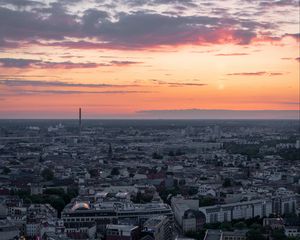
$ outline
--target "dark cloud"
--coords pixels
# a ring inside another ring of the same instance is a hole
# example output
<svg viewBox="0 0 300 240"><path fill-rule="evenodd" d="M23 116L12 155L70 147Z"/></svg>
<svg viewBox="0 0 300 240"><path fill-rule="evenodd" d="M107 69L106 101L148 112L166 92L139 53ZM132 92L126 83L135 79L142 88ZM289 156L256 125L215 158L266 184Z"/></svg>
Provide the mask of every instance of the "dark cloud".
<svg viewBox="0 0 300 240"><path fill-rule="evenodd" d="M71 90L22 90L18 89L11 92L13 94L6 94L9 95L64 95L90 94L141 94L139 93L143 94L148 93L147 91L91 91Z"/></svg>
<svg viewBox="0 0 300 240"><path fill-rule="evenodd" d="M83 83L74 83L58 81L48 81L28 80L15 80L9 79L11 80L0 80L0 85L4 85L10 87L22 87L26 86L35 87L50 87L48 86L55 87L77 87L98 88L102 88L121 87L136 87L139 85L133 84L124 85L113 84L99 83L101 84Z"/></svg>
<svg viewBox="0 0 300 240"><path fill-rule="evenodd" d="M180 6L193 7L197 7L196 1L192 0L124 0L126 1L122 1L122 3L125 3L130 6L135 7L143 5L149 5L153 6L160 5L171 5Z"/></svg>
<svg viewBox="0 0 300 240"><path fill-rule="evenodd" d="M230 19L226 19L204 16L191 16L177 17L140 12L138 12L131 14L120 14L117 22L106 20L97 25L94 23L85 28L84 31L91 36L106 42L103 46L112 46L118 48L126 47L133 48L140 48L165 45L196 44L220 43L227 42L233 42L239 44L247 44L257 35L253 32L255 24L249 24L252 28L247 30L235 28L233 27L233 23L238 24L236 20Z"/></svg>
<svg viewBox="0 0 300 240"><path fill-rule="evenodd" d="M18 7L26 7L31 6L29 7L38 6L44 6L45 4L41 2L37 1L29 0L0 0L0 3L3 4L12 5Z"/></svg>
<svg viewBox="0 0 300 240"><path fill-rule="evenodd" d="M110 61L110 64L114 66L126 66L130 65L139 64L143 62L129 61L124 61L112 60L114 61Z"/></svg>
<svg viewBox="0 0 300 240"><path fill-rule="evenodd" d="M263 24L258 22L206 16L169 16L156 13L138 12L134 12L130 14L119 13L116 20L111 20L109 14L106 12L94 9L86 10L82 17L69 14L61 4L53 4L48 8L43 8L38 12L34 12L14 10L6 8L0 8L0 46L11 41L22 41L29 44L52 44L41 40L57 40L53 45L77 48L143 48L166 45L195 44L224 43L248 44L256 35L255 30L259 27L268 27ZM78 40L69 41L66 37L76 39L84 38L91 39L97 39L97 42Z"/></svg>
<svg viewBox="0 0 300 240"><path fill-rule="evenodd" d="M286 72L287 73L279 72L272 72L260 71L258 72L246 72L232 73L226 74L229 76L271 76L269 77L276 76L280 76L288 73Z"/></svg>
<svg viewBox="0 0 300 240"><path fill-rule="evenodd" d="M284 37L289 37L293 38L298 41L300 40L300 33L296 33L292 34L285 34Z"/></svg>
<svg viewBox="0 0 300 240"><path fill-rule="evenodd" d="M54 62L46 61L31 59L25 59L5 58L0 58L0 67L9 68L60 68L64 69L83 68L94 68L104 66L102 67L115 66L126 66L140 63L141 62L129 61L111 61L108 63L90 63L92 62L84 63L77 63L69 61L61 62Z"/></svg>
<svg viewBox="0 0 300 240"><path fill-rule="evenodd" d="M297 0L272 0L270 1L259 1L260 6L267 7L284 7L288 6L299 7L299 1Z"/></svg>
<svg viewBox="0 0 300 240"><path fill-rule="evenodd" d="M104 48L117 49L144 49L163 46L221 44L225 43L242 44L249 44L254 40L258 39L258 33L263 30L273 30L277 27L275 23L258 21L229 15L225 8L212 8L220 11L215 16L210 13L203 15L167 15L153 11L134 11L134 6L129 13L119 12L107 12L96 8L84 10L79 14L71 13L68 8L68 0L54 2L29 10L0 7L0 47L5 48L35 44L46 46L53 46L84 49ZM118 3L132 6L168 4L178 8L195 8L199 2L191 0L127 0ZM20 4L34 5L36 1L11 0L15 5ZM263 38L270 41L275 39L271 31ZM277 5L290 4L294 1L282 1L276 1ZM298 37L293 34L286 34L285 36ZM76 4L79 0L72 0L72 4ZM11 2L8 0L0 0L0 2ZM209 2L203 2L199 5L205 5ZM282 39L277 36L278 40Z"/></svg>
<svg viewBox="0 0 300 240"><path fill-rule="evenodd" d="M76 16L65 13L63 9L56 7L51 8L51 12L46 16L40 13L34 12L25 11L8 9L9 8L0 7L0 42L5 40L24 41L33 41L37 39L54 40L62 40L66 36L78 36L78 32L80 25L76 20Z"/></svg>
<svg viewBox="0 0 300 240"><path fill-rule="evenodd" d="M30 59L23 59L5 58L1 58L0 61L0 67L11 68L27 68L32 66L41 62L42 61Z"/></svg>

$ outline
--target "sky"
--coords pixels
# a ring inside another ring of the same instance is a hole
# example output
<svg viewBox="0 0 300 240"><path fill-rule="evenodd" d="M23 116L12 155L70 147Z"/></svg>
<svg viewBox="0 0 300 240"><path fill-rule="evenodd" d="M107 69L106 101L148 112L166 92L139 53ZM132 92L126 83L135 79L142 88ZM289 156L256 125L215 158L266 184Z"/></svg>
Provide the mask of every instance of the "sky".
<svg viewBox="0 0 300 240"><path fill-rule="evenodd" d="M300 52L299 0L38 0L0 0L0 118L77 118L79 106L85 118L299 118L299 76Z"/></svg>

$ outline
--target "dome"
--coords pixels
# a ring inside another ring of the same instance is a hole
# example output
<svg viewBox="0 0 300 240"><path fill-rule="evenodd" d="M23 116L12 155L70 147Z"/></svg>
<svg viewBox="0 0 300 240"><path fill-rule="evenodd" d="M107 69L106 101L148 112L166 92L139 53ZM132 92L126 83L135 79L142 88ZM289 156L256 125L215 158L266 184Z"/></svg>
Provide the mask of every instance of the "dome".
<svg viewBox="0 0 300 240"><path fill-rule="evenodd" d="M90 209L90 207L88 203L82 202L78 202L74 204L72 208L72 211L81 210L86 210Z"/></svg>

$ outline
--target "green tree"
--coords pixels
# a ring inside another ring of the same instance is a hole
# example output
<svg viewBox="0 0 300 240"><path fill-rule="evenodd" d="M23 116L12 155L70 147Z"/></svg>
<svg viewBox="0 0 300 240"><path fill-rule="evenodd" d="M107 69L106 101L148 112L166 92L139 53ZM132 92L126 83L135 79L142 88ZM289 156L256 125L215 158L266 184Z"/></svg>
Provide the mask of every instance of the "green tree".
<svg viewBox="0 0 300 240"><path fill-rule="evenodd" d="M54 174L52 170L48 168L45 168L42 172L41 174L43 178L47 181L49 181L53 180L54 176Z"/></svg>
<svg viewBox="0 0 300 240"><path fill-rule="evenodd" d="M286 240L287 238L285 235L285 234L283 229L274 229L271 234L271 235L274 240Z"/></svg>
<svg viewBox="0 0 300 240"><path fill-rule="evenodd" d="M163 156L156 152L155 152L152 154L152 158L155 159L163 159Z"/></svg>
<svg viewBox="0 0 300 240"><path fill-rule="evenodd" d="M118 168L117 167L113 167L115 168L112 168L111 173L111 175L119 175L120 173Z"/></svg>
<svg viewBox="0 0 300 240"><path fill-rule="evenodd" d="M45 194L54 195L58 195L62 196L65 192L64 193L64 189L60 188L49 188L45 190L44 193Z"/></svg>
<svg viewBox="0 0 300 240"><path fill-rule="evenodd" d="M227 178L225 178L222 186L225 188L230 187L232 186L231 179Z"/></svg>
<svg viewBox="0 0 300 240"><path fill-rule="evenodd" d="M215 205L216 203L216 199L211 197L203 197L199 199L199 207L210 206Z"/></svg>
<svg viewBox="0 0 300 240"><path fill-rule="evenodd" d="M186 235L184 236L195 239L200 240L204 239L205 234L205 230L199 230L201 231L193 232L195 231L190 231L184 234Z"/></svg>
<svg viewBox="0 0 300 240"><path fill-rule="evenodd" d="M11 171L8 167L3 167L2 169L2 173L5 175L9 174Z"/></svg>
<svg viewBox="0 0 300 240"><path fill-rule="evenodd" d="M241 230L241 229L245 229L247 227L246 223L242 222L244 221L239 221L241 222L238 222L234 224L234 228Z"/></svg>
<svg viewBox="0 0 300 240"><path fill-rule="evenodd" d="M220 229L227 231L231 231L232 229L232 224L229 222L224 222L222 223L221 223L220 227L222 228Z"/></svg>
<svg viewBox="0 0 300 240"><path fill-rule="evenodd" d="M246 235L246 239L249 240L266 240L266 239L263 235L261 231L257 229L252 229L248 231Z"/></svg>

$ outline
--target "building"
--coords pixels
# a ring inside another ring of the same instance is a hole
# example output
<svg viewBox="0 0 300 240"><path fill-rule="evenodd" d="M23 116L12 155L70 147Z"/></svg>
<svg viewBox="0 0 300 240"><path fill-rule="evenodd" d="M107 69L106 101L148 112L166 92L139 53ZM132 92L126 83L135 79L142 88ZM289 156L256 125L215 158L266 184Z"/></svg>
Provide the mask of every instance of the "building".
<svg viewBox="0 0 300 240"><path fill-rule="evenodd" d="M101 199L97 198L97 201L83 202L75 202L68 204L62 212L62 217L64 224L66 228L66 232L85 232L91 227L96 224L97 228L97 232L104 233L105 231L105 226L109 224L120 224L120 222L124 221L128 222L128 219L134 225L141 225L145 222L150 218L162 215L166 215L172 223L173 221L173 214L171 209L169 205L160 203L135 204L125 199L119 200L115 199L111 200L105 199Z"/></svg>
<svg viewBox="0 0 300 240"><path fill-rule="evenodd" d="M18 238L20 232L18 228L11 222L5 219L6 220L0 220L0 240L9 240L11 239Z"/></svg>
<svg viewBox="0 0 300 240"><path fill-rule="evenodd" d="M138 240L139 238L139 228L138 226L126 225L120 225L110 224L106 226L106 240Z"/></svg>
<svg viewBox="0 0 300 240"><path fill-rule="evenodd" d="M263 226L265 227L267 226L274 230L275 229L280 229L284 228L284 220L281 218L264 218L263 221Z"/></svg>
<svg viewBox="0 0 300 240"><path fill-rule="evenodd" d="M223 231L222 234L222 240L245 240L247 239L246 237L246 233L249 231L247 230L237 230L233 231Z"/></svg>
<svg viewBox="0 0 300 240"><path fill-rule="evenodd" d="M246 234L248 230L242 230L228 231L216 230L208 229L205 234L204 240L246 240Z"/></svg>
<svg viewBox="0 0 300 240"><path fill-rule="evenodd" d="M30 187L30 191L31 195L39 195L43 194L43 186L39 183L31 183Z"/></svg>
<svg viewBox="0 0 300 240"><path fill-rule="evenodd" d="M273 213L276 215L280 215L280 216L285 214L294 213L296 212L297 200L297 196L281 189L283 191L281 195L275 196L272 198L273 202Z"/></svg>
<svg viewBox="0 0 300 240"><path fill-rule="evenodd" d="M205 214L204 214L198 210L199 202L198 200L190 199L185 199L180 196L176 196L178 197L173 197L171 200L171 204L174 214L175 219L177 223L182 229L183 232L196 231L201 229L206 221L206 219Z"/></svg>
<svg viewBox="0 0 300 240"><path fill-rule="evenodd" d="M217 205L205 207L202 207L198 210L205 214L206 219L206 223L224 222L231 221L237 219L248 219L253 218L259 216L260 218L269 216L272 212L272 200L255 200L251 201L247 201L221 205Z"/></svg>
<svg viewBox="0 0 300 240"><path fill-rule="evenodd" d="M222 231L220 230L216 230L208 229L205 234L204 240L222 240Z"/></svg>
<svg viewBox="0 0 300 240"><path fill-rule="evenodd" d="M299 237L300 235L300 227L298 226L286 226L284 230L286 236L289 237Z"/></svg>
<svg viewBox="0 0 300 240"><path fill-rule="evenodd" d="M165 216L161 215L161 216L154 217L147 220L144 224L143 235L148 235L152 236L155 240L172 240L173 224L172 224L167 216Z"/></svg>

